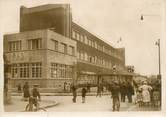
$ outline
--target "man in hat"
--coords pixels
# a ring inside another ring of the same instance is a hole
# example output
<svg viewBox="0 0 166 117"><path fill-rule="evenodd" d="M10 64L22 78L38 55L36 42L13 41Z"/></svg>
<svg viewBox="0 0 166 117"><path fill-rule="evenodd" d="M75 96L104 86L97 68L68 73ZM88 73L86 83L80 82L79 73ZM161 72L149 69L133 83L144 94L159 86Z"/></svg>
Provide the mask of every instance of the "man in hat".
<svg viewBox="0 0 166 117"><path fill-rule="evenodd" d="M113 111L119 111L120 107L119 95L120 91L120 87L118 81L115 81L111 84L110 89L112 96L113 101L112 99L113 104L112 109L113 107Z"/></svg>

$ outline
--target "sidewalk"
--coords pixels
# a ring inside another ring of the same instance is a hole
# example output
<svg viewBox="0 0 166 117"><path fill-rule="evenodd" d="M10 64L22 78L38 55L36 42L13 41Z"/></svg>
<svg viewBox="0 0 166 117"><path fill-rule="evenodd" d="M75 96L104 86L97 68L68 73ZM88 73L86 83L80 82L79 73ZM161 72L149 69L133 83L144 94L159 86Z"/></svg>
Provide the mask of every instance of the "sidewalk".
<svg viewBox="0 0 166 117"><path fill-rule="evenodd" d="M25 110L25 108L28 103L28 101L24 101L22 100L22 96L12 96L12 103L7 105L4 105L4 111L7 112L24 112ZM44 109L58 105L58 102L54 100L51 100L43 99L38 103L40 103L40 107L38 108L46 108Z"/></svg>
<svg viewBox="0 0 166 117"><path fill-rule="evenodd" d="M58 92L60 93L40 93L41 96L71 96L74 95L70 92L60 92L62 93ZM85 95L90 96L96 96L97 93L95 92L87 92L87 94ZM11 95L14 96L21 96L22 94L23 93L19 94L21 93L12 92ZM111 93L109 92L106 92L102 93L102 95L108 95ZM77 96L81 96L82 94L83 93L79 92L78 91Z"/></svg>

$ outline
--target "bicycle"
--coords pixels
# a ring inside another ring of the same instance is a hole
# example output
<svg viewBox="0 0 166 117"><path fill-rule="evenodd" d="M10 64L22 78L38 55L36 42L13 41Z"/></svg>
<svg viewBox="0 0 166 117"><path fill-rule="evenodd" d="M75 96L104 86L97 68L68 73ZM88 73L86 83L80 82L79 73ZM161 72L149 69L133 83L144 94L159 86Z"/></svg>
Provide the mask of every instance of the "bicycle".
<svg viewBox="0 0 166 117"><path fill-rule="evenodd" d="M35 112L41 109L42 110L47 111L43 108L41 108L37 98L33 97L30 97L29 99L29 103L26 105L25 110L26 111L30 111ZM34 105L36 108L34 110Z"/></svg>

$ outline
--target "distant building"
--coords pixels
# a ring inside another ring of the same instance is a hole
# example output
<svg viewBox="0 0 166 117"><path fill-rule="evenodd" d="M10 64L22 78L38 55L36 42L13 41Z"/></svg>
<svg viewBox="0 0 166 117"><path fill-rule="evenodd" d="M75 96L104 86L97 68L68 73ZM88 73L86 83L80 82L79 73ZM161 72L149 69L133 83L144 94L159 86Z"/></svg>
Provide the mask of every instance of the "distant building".
<svg viewBox="0 0 166 117"><path fill-rule="evenodd" d="M71 83L74 78L74 73L77 81L89 82L94 82L93 78L86 77L79 77L79 75L83 73L86 74L111 73L113 73L113 66L116 66L116 71L126 71L125 62L125 48L115 48L102 40L85 29L72 21L72 15L71 10L69 4L49 4L45 5L29 8L22 6L20 10L20 33L16 34L10 34L4 36L4 52L10 62L9 64L11 71L12 87L14 87L20 82L25 81L26 77L32 84L37 83L44 87L48 88L62 86L64 82L69 82Z"/></svg>

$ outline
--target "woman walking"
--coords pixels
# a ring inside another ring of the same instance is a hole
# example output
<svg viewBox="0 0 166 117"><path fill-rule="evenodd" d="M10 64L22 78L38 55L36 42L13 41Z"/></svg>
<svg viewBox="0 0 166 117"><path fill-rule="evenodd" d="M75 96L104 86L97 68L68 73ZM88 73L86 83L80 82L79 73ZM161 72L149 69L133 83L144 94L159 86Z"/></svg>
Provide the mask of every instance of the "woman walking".
<svg viewBox="0 0 166 117"><path fill-rule="evenodd" d="M142 86L139 87L139 88L142 92L142 99L143 103L145 106L149 106L150 100L151 102L150 97L150 92L152 89L152 87L147 84L147 81L144 81Z"/></svg>

